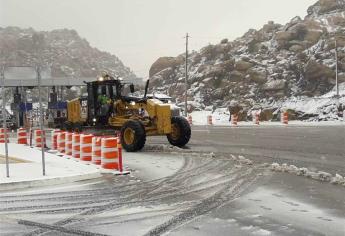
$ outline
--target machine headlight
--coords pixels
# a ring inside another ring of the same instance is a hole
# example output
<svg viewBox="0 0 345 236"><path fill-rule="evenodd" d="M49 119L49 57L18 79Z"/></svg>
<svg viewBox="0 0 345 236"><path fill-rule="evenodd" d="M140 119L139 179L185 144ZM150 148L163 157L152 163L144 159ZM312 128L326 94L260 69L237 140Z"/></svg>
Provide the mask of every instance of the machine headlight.
<svg viewBox="0 0 345 236"><path fill-rule="evenodd" d="M97 121L96 118L93 118L93 122L96 122Z"/></svg>
<svg viewBox="0 0 345 236"><path fill-rule="evenodd" d="M99 77L98 80L99 81L103 81L105 79L103 77Z"/></svg>
<svg viewBox="0 0 345 236"><path fill-rule="evenodd" d="M133 106L136 104L133 100L130 104Z"/></svg>

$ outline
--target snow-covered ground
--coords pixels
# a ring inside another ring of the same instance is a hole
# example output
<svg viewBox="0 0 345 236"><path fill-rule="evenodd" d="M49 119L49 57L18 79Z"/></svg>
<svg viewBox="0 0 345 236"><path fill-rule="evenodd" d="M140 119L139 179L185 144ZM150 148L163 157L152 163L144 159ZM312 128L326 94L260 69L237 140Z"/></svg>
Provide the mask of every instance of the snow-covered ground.
<svg viewBox="0 0 345 236"><path fill-rule="evenodd" d="M10 177L6 178L6 169L5 164L0 164L0 189L4 189L42 185L71 182L72 181L95 178L101 176L98 167L79 162L52 154L45 152L46 174L44 177L42 174L42 163L41 152L39 149L13 143L8 143L9 156L25 161L25 163L10 163ZM0 154L4 156L4 144L0 144Z"/></svg>
<svg viewBox="0 0 345 236"><path fill-rule="evenodd" d="M1 162L0 167L0 190L28 187L58 184L96 178L101 176L101 173L116 173L116 171L106 171L99 166L66 156L59 156L55 153L45 152L46 174L44 177L42 173L42 158L40 149L14 143L9 143L8 146L10 160L15 158L16 162L10 161L10 177L6 178L6 170L5 161ZM178 171L184 165L184 159L158 153L133 153L123 152L123 164L125 170L131 169L131 176L136 176L146 180L161 178L171 175ZM4 156L4 144L0 144L0 154ZM12 138L10 142L16 142Z"/></svg>
<svg viewBox="0 0 345 236"><path fill-rule="evenodd" d="M230 115L226 108L221 108L217 109L212 113L212 111L194 111L190 114L192 118L193 125L208 125L208 115L212 115L212 117L213 125L220 126L232 126L229 120ZM345 122L339 121L340 120L335 120L333 121L308 122L304 121L289 121L289 125L314 126L329 125L345 125ZM284 126L281 122L266 121L264 122L260 122L260 125L267 126L267 125L271 125ZM241 127L242 126L258 126L251 121L241 121L240 123L239 121L237 126Z"/></svg>
<svg viewBox="0 0 345 236"><path fill-rule="evenodd" d="M283 101L276 101L269 104L263 105L272 108L278 108L282 110L290 109L305 114L315 116L311 118L310 117L309 121L316 121L325 120L329 121L342 119L338 117L338 105L341 104L345 107L345 83L341 83L339 86L339 98L335 97L336 93L336 89L335 87L329 92L321 96L315 97L291 97Z"/></svg>
<svg viewBox="0 0 345 236"><path fill-rule="evenodd" d="M338 122L344 119L338 116L338 107L341 103L345 109L345 83L341 83L339 86L339 98L335 97L336 93L336 89L335 87L329 92L321 96L315 97L291 97L285 100L263 102L263 103L257 106L263 109L271 109L275 112L284 111L289 109L301 114L306 114L306 121L311 122L316 122L316 124L333 124L341 124ZM227 108L217 108L212 113L212 107L207 107L201 111L194 111L190 114L192 117L194 125L204 125L208 124L208 116L212 115L214 125L230 125L229 118L230 114ZM270 125L279 125L279 122L261 122L261 124ZM306 124L306 122L296 121L290 121L289 124ZM239 126L244 125L252 125L254 122L239 122ZM200 108L201 106L195 102L189 102L190 105ZM181 103L179 106L183 107L185 105ZM328 121L334 121L333 123Z"/></svg>
<svg viewBox="0 0 345 236"><path fill-rule="evenodd" d="M143 152L133 153L124 152L123 154L124 160L125 170L127 166L132 170L130 174L144 180L150 180L162 178L172 175L178 171L182 167L184 163L184 158L179 155L176 156L167 154L155 153L147 153Z"/></svg>

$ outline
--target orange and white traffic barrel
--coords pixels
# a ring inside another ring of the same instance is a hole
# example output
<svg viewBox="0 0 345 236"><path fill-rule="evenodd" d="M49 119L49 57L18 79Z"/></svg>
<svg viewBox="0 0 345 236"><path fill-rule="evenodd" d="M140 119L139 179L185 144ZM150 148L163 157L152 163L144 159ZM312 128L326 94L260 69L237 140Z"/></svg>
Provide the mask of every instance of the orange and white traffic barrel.
<svg viewBox="0 0 345 236"><path fill-rule="evenodd" d="M212 115L208 115L207 118L207 124L209 125L213 125L213 120Z"/></svg>
<svg viewBox="0 0 345 236"><path fill-rule="evenodd" d="M98 165L102 164L101 163L101 142L102 138L100 137L93 137L92 140L92 163Z"/></svg>
<svg viewBox="0 0 345 236"><path fill-rule="evenodd" d="M234 114L236 115L231 115L231 123L233 126L237 126L238 122L238 115Z"/></svg>
<svg viewBox="0 0 345 236"><path fill-rule="evenodd" d="M283 112L281 113L281 117L282 123L287 125L288 123L288 112L284 111L286 112Z"/></svg>
<svg viewBox="0 0 345 236"><path fill-rule="evenodd" d="M192 116L190 114L188 117L188 121L191 126L193 123Z"/></svg>
<svg viewBox="0 0 345 236"><path fill-rule="evenodd" d="M37 129L37 131L36 129L34 133L35 135L35 146L38 147L45 147L46 142L45 135L45 131L43 130Z"/></svg>
<svg viewBox="0 0 345 236"><path fill-rule="evenodd" d="M72 138L72 156L75 158L80 158L80 134L78 133L73 133Z"/></svg>
<svg viewBox="0 0 345 236"><path fill-rule="evenodd" d="M58 133L57 137L57 141L58 151L61 153L65 153L65 144L66 136L66 132L62 132Z"/></svg>
<svg viewBox="0 0 345 236"><path fill-rule="evenodd" d="M9 138L8 133L8 129L6 129L7 135L6 133L6 138L5 137L5 128L0 128L0 143L5 143L6 139L7 140L8 143L9 141L8 136Z"/></svg>
<svg viewBox="0 0 345 236"><path fill-rule="evenodd" d="M57 143L58 134L62 131L58 130L54 130L53 129L51 138L52 140L51 149L53 150L57 150L58 148L58 141Z"/></svg>
<svg viewBox="0 0 345 236"><path fill-rule="evenodd" d="M19 128L17 131L17 143L19 144L23 144L27 145L27 133L25 128Z"/></svg>
<svg viewBox="0 0 345 236"><path fill-rule="evenodd" d="M65 142L65 151L66 155L72 155L72 137L73 133L69 132L67 132L65 138L66 139Z"/></svg>
<svg viewBox="0 0 345 236"><path fill-rule="evenodd" d="M118 138L112 137L104 137L106 138L102 138L101 147L101 164L102 168L110 170L119 170L119 164L118 145Z"/></svg>
<svg viewBox="0 0 345 236"><path fill-rule="evenodd" d="M91 161L92 159L92 141L93 135L91 134L81 134L80 139L80 160L85 161Z"/></svg>

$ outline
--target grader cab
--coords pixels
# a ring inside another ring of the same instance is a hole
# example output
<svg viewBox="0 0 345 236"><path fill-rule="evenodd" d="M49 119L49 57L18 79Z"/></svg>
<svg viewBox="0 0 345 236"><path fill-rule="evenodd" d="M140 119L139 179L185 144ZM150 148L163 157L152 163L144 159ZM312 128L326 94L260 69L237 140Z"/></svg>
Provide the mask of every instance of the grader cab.
<svg viewBox="0 0 345 236"><path fill-rule="evenodd" d="M175 109L169 104L165 104L161 101L157 99L150 99L146 98L149 82L146 83L144 97L135 97L122 95L124 88L126 84L121 81L110 76L105 76L95 81L87 83L87 96L74 99L68 102L67 109L67 122L64 124L66 129L72 131L92 130L92 132L103 134L107 130L120 130L122 143L124 149L131 152L140 150L144 147L146 140L146 136L159 136L166 135L169 142L174 146L183 147L188 143L191 135L191 129L187 120L183 117L179 115L179 110ZM133 84L128 84L131 92L135 92Z"/></svg>

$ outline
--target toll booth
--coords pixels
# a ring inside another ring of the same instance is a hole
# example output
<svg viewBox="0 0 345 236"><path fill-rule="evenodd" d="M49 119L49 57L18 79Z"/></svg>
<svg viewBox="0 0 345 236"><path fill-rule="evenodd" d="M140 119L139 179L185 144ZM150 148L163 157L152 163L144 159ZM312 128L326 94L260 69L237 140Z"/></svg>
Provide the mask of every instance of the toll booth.
<svg viewBox="0 0 345 236"><path fill-rule="evenodd" d="M34 100L30 101L27 96L32 88L41 88L42 103L44 110L44 126L47 120L51 126L60 126L67 118L67 102L64 101L63 96L63 88L69 88L72 86L85 86L87 82L95 81L95 77L56 77L52 75L51 67L45 66L36 67L30 66L9 66L1 68L1 74L3 75L5 91L11 91L11 98L6 97L5 99L13 100L11 104L11 109L13 113L11 116L16 127L25 126L30 122L30 125L34 125L34 120L38 126L40 112L37 106L37 94L33 95ZM48 94L44 91L49 88ZM60 90L60 95L58 92L58 87Z"/></svg>
<svg viewBox="0 0 345 236"><path fill-rule="evenodd" d="M13 102L10 106L13 113L12 119L12 123L16 124L12 126L15 128L18 127L28 127L30 122L29 116L30 118L30 114L33 108L33 107L32 103L27 102L26 99L26 93L24 88L15 87L13 95Z"/></svg>
<svg viewBox="0 0 345 236"><path fill-rule="evenodd" d="M53 128L60 128L64 125L63 124L67 119L67 102L63 101L58 101L56 102L49 102L48 105L48 127Z"/></svg>

